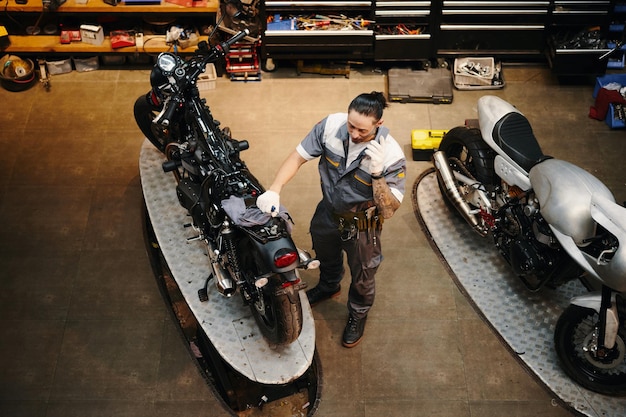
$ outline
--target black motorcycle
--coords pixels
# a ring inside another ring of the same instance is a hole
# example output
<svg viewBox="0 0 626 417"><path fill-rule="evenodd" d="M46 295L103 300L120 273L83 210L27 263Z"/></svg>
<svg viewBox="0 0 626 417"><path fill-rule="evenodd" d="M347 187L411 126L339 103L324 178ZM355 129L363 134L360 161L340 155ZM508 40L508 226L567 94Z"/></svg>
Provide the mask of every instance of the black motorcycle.
<svg viewBox="0 0 626 417"><path fill-rule="evenodd" d="M200 43L196 52L188 60L167 51L159 55L150 76L151 92L137 99L134 108L135 120L145 137L168 158L163 164L163 170L174 174L177 184L176 191L180 203L188 212L192 220L190 224L198 233L198 238L206 243L210 262L210 278L215 280L219 292L229 298L239 290L244 302L249 306L264 336L273 344L289 344L297 339L302 329L302 307L299 293L306 285L299 277L298 268L311 268L319 265L309 254L296 248L291 236L291 217L281 208L279 216L272 217L261 212L255 205L257 197L265 190L251 173L239 153L249 148L248 142L232 139L229 128L222 128L199 93L197 81L207 64L220 61L233 45L247 35L248 31L241 31L226 41L210 47L205 41Z"/></svg>

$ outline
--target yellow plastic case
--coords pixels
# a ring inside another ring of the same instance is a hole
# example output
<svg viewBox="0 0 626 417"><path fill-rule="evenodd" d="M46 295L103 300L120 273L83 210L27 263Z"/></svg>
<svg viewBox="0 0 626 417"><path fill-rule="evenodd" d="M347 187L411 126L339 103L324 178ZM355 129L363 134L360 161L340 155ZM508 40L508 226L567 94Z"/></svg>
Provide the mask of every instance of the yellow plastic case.
<svg viewBox="0 0 626 417"><path fill-rule="evenodd" d="M418 129L412 130L411 137L412 156L414 161L429 161L434 151L438 148L440 143L447 131L448 130L431 130Z"/></svg>

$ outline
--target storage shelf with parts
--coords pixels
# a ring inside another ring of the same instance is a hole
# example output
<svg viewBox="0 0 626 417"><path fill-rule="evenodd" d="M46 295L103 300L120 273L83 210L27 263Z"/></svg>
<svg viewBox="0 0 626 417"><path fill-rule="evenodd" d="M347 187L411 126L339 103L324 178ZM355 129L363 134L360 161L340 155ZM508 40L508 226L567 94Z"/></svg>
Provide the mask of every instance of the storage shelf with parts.
<svg viewBox="0 0 626 417"><path fill-rule="evenodd" d="M612 12L611 0L599 0L584 2L573 0L564 0L556 2L554 9L551 13L546 30L547 45L546 54L548 62L553 72L559 76L568 78L577 77L599 76L605 73L610 49L605 42Z"/></svg>
<svg viewBox="0 0 626 417"><path fill-rule="evenodd" d="M172 46L166 43L165 36L157 35L144 35L143 45L139 45L117 48L112 48L109 36L105 37L101 45L95 45L82 42L74 42L67 44L63 44L59 43L59 36L55 36L37 35L38 36L11 36L11 45L2 51L4 53L13 53L36 54L48 53L61 54L124 54L147 53L158 53L172 49ZM187 48L178 48L178 53L192 53L197 49L195 45ZM207 36L201 37L198 40L206 40Z"/></svg>
<svg viewBox="0 0 626 417"><path fill-rule="evenodd" d="M262 49L262 58L289 59L327 59L360 60L373 59L372 0L317 1L313 0L285 1L267 0L263 5L268 22L263 36Z"/></svg>
<svg viewBox="0 0 626 417"><path fill-rule="evenodd" d="M207 282L210 267L203 242L190 240L194 232L183 225L189 221L186 210L179 205L174 189L176 184L173 175L164 173L162 167L165 157L146 140L141 150L139 166L146 211L147 242L155 274L165 297L170 303L193 355L204 372L206 379L229 411L241 412L271 401L289 401L298 403L298 408L312 415L317 407L319 391L319 372L315 349L315 327L311 310L303 290L300 292L303 314L303 328L298 340L286 346L271 346L261 334L251 312L238 295L228 298L219 294L213 281ZM206 287L208 291L208 301L202 301L198 291Z"/></svg>
<svg viewBox="0 0 626 417"><path fill-rule="evenodd" d="M142 1L136 4L129 1L121 2L114 6L106 3L102 0L67 0L53 10L44 9L41 1L30 1L25 4L17 4L15 0L7 0L4 8L5 12L0 18L0 24L6 26L9 36L10 45L0 52L7 53L46 54L76 54L89 53L93 54L118 53L156 53L172 49L171 45L166 44L164 35L152 34L147 30L143 46L118 48L111 47L109 30L124 29L128 27L136 28L154 22L162 23L173 22L178 18L205 22L212 25L219 6L219 0L178 0L154 2ZM105 28L105 41L98 44L80 42L61 43L59 30L61 27L72 30L78 30L81 24L94 24L101 23ZM180 53L192 53L196 48L179 48Z"/></svg>
<svg viewBox="0 0 626 417"><path fill-rule="evenodd" d="M56 9L55 13L175 13L179 12L190 13L216 12L218 7L219 1L215 0L207 0L194 2L188 1L191 7L187 7L183 1L177 2L152 2L151 4L147 1L135 3L137 4L121 2L114 6L106 3L102 0L90 0L81 2L80 0L67 0ZM32 1L25 4L17 4L15 0L7 0L6 3L5 11L12 13L21 13L25 12L40 13L43 9L42 2L38 1Z"/></svg>
<svg viewBox="0 0 626 417"><path fill-rule="evenodd" d="M376 61L415 61L427 59L434 56L431 37L431 1L393 0L377 0L375 4L374 14L376 21L374 32L374 55Z"/></svg>

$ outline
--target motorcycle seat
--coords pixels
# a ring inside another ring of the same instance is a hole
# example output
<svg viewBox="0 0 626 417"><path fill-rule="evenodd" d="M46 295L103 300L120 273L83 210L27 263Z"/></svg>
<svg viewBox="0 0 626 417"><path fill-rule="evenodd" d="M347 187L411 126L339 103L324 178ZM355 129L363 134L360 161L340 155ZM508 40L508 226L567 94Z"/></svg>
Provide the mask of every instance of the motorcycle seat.
<svg viewBox="0 0 626 417"><path fill-rule="evenodd" d="M548 157L544 155L535 137L530 124L524 115L518 112L510 112L498 120L494 126L493 134L493 138L503 151L508 155L522 168L527 172L535 165Z"/></svg>

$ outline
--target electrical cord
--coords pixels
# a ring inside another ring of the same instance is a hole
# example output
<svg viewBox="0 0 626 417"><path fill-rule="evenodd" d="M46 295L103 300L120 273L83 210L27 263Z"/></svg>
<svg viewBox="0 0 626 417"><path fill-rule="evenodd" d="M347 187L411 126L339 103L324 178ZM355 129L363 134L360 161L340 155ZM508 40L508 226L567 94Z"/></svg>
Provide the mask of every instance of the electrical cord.
<svg viewBox="0 0 626 417"><path fill-rule="evenodd" d="M12 16L8 10L9 2L9 0L5 0L4 10L4 14L14 23L22 30L25 32L26 31L26 27L19 21ZM42 15L43 13L43 8L42 10ZM39 22L40 18L38 18Z"/></svg>

